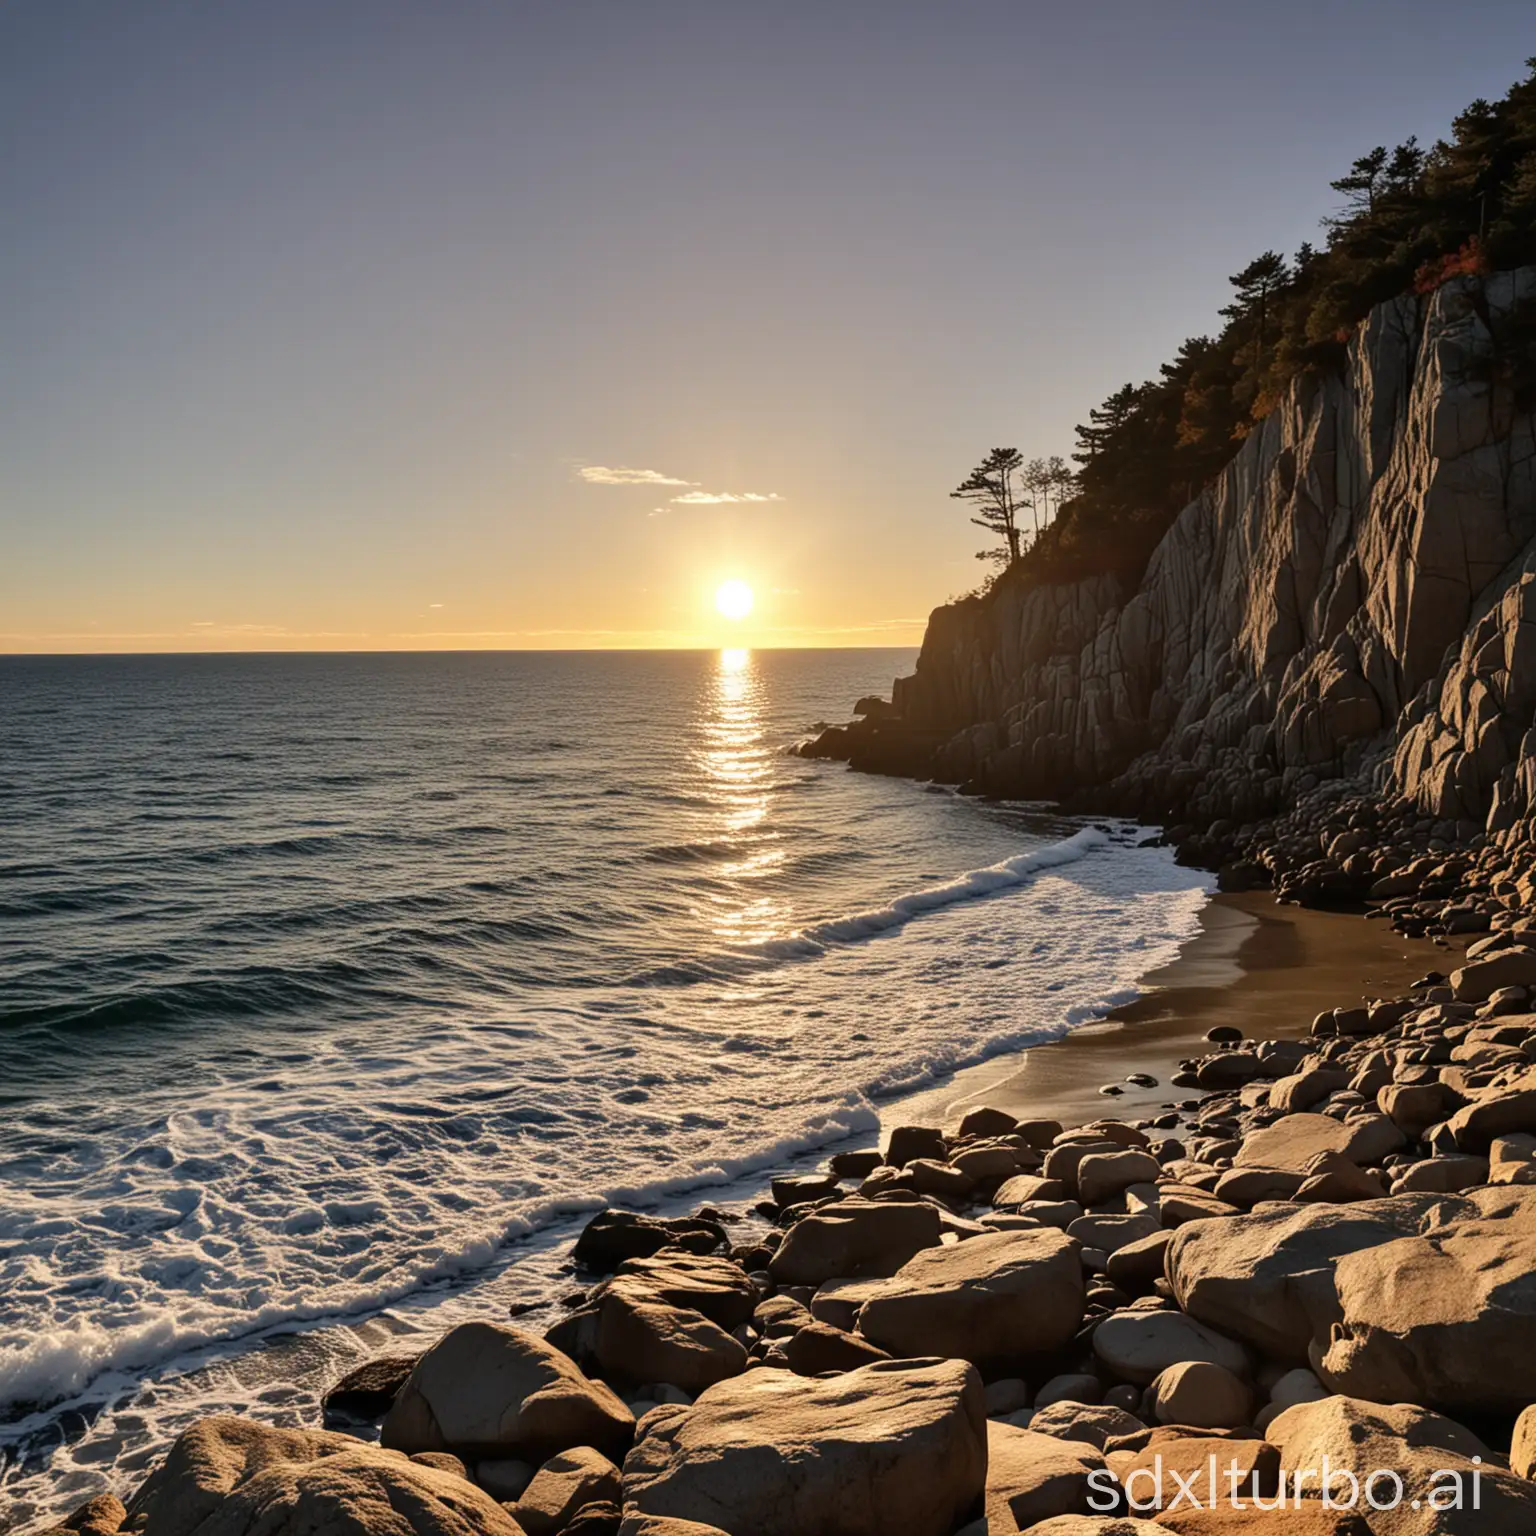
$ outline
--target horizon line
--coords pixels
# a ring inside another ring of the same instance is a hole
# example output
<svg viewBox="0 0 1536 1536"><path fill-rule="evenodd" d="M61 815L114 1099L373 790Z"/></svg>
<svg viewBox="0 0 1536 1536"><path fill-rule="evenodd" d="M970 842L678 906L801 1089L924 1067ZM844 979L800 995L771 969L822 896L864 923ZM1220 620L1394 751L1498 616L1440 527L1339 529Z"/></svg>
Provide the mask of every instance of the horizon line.
<svg viewBox="0 0 1536 1536"><path fill-rule="evenodd" d="M269 656L539 655L667 654L701 654L739 650L761 652L921 649L919 642L874 644L811 644L737 645L725 644L570 646L386 647L167 649L135 650L0 650L0 661L31 659L81 659L166 657Z"/></svg>

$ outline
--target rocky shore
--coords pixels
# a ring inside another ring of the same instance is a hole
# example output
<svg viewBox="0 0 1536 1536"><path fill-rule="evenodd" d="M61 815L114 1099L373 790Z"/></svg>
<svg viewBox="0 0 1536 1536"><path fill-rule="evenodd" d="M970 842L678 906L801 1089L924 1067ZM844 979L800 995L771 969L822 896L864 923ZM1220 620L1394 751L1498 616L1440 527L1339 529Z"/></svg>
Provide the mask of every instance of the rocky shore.
<svg viewBox="0 0 1536 1536"><path fill-rule="evenodd" d="M575 1278L562 1318L540 1336L505 1315L456 1326L423 1354L372 1359L332 1388L326 1428L276 1429L239 1418L208 1418L187 1431L127 1503L98 1495L57 1527L87 1536L310 1532L607 1536L1128 1536L1303 1533L1310 1536L1529 1536L1536 1528L1536 949L1514 925L1474 940L1450 976L1431 974L1401 995L1319 1013L1307 1039L1248 1041L1222 1026L1179 1074L1192 1093L1145 1117L1068 1126L977 1107L955 1127L896 1126L881 1150L837 1153L823 1169L780 1179L751 1215L702 1208L684 1219L612 1210L592 1218L573 1247Z"/></svg>

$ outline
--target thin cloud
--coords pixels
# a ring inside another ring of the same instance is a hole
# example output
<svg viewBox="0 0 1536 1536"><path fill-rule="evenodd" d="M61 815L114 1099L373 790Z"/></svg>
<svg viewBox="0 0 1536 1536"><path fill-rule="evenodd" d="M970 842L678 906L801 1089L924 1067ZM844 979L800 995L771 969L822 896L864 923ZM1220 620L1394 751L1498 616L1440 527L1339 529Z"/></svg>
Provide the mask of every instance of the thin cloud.
<svg viewBox="0 0 1536 1536"><path fill-rule="evenodd" d="M782 502L784 498L776 493L736 493L695 490L670 498L674 504L687 505L711 505Z"/></svg>
<svg viewBox="0 0 1536 1536"><path fill-rule="evenodd" d="M657 470L595 465L579 467L578 475L589 484L620 486L635 485L668 486L692 486L698 483L667 475Z"/></svg>

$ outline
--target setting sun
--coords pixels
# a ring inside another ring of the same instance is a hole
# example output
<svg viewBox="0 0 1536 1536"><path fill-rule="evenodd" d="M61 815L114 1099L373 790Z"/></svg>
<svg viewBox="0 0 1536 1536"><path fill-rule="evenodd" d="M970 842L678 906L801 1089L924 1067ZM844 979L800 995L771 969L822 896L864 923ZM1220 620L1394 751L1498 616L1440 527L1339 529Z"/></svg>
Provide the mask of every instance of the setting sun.
<svg viewBox="0 0 1536 1536"><path fill-rule="evenodd" d="M732 579L721 584L715 594L716 608L722 616L733 621L743 619L751 613L754 605L754 596L750 587L742 580Z"/></svg>

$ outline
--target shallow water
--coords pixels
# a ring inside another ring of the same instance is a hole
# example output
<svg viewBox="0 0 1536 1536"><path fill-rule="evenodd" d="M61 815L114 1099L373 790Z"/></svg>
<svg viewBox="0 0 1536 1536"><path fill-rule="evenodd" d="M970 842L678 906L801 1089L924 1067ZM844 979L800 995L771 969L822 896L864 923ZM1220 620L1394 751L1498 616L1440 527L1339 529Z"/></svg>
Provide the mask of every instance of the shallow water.
<svg viewBox="0 0 1536 1536"><path fill-rule="evenodd" d="M911 666L911 651L0 659L0 1438L5 1496L25 1511L129 1476L193 1410L215 1406L301 1420L346 1317L345 1350L458 1315L488 1280L553 1284L557 1247L576 1211L714 1186L744 1195L764 1168L877 1126L879 1104L984 1056L1050 1037L1122 999L1193 930L1206 882L1120 826L1089 827L788 756L784 746Z"/></svg>

